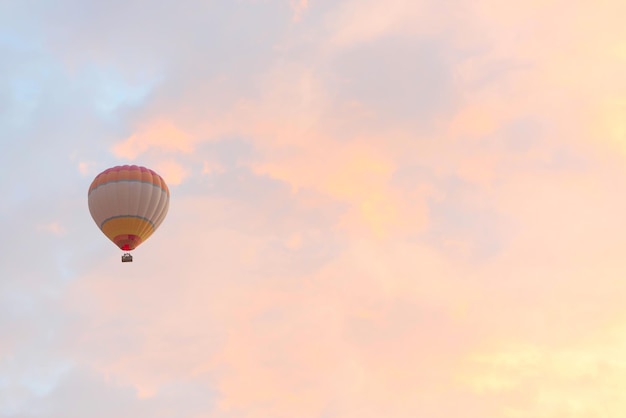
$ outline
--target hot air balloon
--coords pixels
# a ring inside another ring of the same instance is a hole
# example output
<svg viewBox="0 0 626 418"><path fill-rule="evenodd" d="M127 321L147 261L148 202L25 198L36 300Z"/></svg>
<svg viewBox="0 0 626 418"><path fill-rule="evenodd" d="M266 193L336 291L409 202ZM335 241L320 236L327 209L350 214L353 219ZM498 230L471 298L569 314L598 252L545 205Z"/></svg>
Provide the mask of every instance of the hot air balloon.
<svg viewBox="0 0 626 418"><path fill-rule="evenodd" d="M168 212L170 193L168 188L162 177L155 172L147 168L134 165L124 165L110 168L97 175L90 186L88 193L88 205L92 217L103 233L122 250L126 252L122 256L122 262L128 262L132 261L131 251L144 242L152 235L162 222Z"/></svg>

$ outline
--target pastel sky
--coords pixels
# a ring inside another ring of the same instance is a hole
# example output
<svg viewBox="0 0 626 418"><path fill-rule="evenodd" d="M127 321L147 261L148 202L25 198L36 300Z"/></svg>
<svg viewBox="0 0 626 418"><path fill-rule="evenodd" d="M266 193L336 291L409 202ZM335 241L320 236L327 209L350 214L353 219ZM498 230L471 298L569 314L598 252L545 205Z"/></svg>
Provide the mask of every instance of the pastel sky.
<svg viewBox="0 0 626 418"><path fill-rule="evenodd" d="M424 0L109 0L0 0L0 227L0 417L5 418L416 418L620 418L626 415L626 4L623 0L574 1ZM98 172L119 164L142 164L160 173L171 188L170 212L158 231L134 252L135 262L120 264L120 251L97 229L87 209L87 189Z"/></svg>

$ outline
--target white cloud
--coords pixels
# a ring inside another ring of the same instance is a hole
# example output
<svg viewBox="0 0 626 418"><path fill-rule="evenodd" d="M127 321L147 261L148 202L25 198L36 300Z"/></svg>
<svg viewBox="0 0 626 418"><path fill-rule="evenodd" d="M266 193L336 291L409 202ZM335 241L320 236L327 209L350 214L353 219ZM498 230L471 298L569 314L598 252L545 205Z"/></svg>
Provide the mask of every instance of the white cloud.
<svg viewBox="0 0 626 418"><path fill-rule="evenodd" d="M54 235L61 236L66 234L67 232L66 228L59 222L58 221L54 221L46 224L41 224L38 226L38 230L46 232Z"/></svg>

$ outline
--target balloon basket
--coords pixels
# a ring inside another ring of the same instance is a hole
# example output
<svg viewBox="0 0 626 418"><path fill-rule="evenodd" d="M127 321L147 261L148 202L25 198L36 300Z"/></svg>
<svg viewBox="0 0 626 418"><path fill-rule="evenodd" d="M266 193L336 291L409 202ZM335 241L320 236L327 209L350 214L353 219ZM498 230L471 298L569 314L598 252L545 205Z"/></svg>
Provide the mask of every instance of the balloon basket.
<svg viewBox="0 0 626 418"><path fill-rule="evenodd" d="M133 258L131 254L130 253L126 253L121 256L121 261L124 262L132 262L133 260Z"/></svg>

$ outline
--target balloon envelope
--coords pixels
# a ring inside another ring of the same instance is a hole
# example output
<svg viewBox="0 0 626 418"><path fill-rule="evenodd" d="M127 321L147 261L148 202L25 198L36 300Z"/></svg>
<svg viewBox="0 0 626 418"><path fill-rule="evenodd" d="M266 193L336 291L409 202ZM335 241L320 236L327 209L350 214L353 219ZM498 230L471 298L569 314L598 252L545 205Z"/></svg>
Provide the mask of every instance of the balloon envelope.
<svg viewBox="0 0 626 418"><path fill-rule="evenodd" d="M121 249L125 251L131 251L150 237L162 222L168 212L170 192L164 180L155 172L147 168L134 165L124 165L110 168L97 175L90 186L88 194L88 205L92 217L103 233Z"/></svg>

